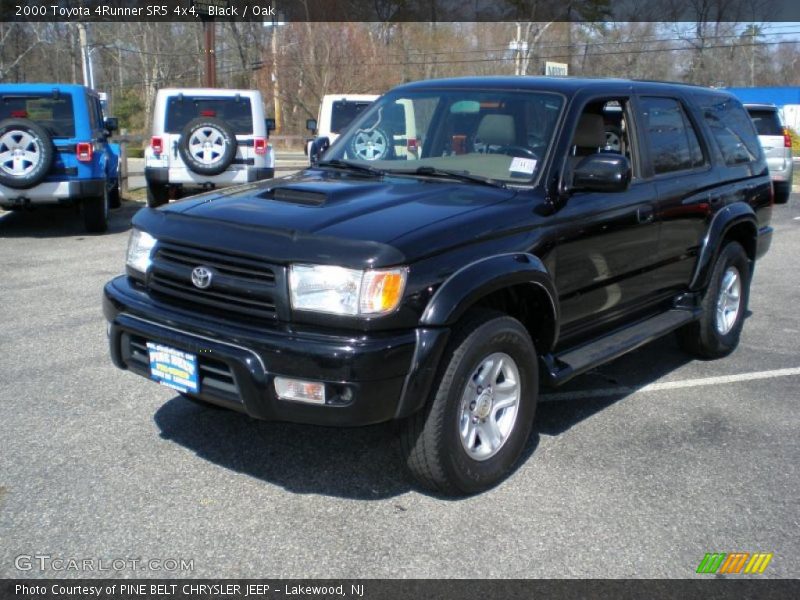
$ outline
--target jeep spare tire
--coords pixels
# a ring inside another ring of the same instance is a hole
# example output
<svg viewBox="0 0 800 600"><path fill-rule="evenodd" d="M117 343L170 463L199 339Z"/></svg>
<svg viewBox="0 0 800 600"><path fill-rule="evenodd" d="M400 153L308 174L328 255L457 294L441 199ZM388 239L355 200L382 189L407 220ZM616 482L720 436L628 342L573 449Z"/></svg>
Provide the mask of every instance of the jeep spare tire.
<svg viewBox="0 0 800 600"><path fill-rule="evenodd" d="M220 119L209 117L200 117L189 122L182 131L178 147L179 153L187 168L198 174L205 175L216 175L225 171L230 165L235 157L237 144L235 134L229 125Z"/></svg>
<svg viewBox="0 0 800 600"><path fill-rule="evenodd" d="M54 157L54 148L51 136L43 127L27 119L12 119L0 120L0 184L13 188L22 189L33 187L44 179L51 167Z"/></svg>

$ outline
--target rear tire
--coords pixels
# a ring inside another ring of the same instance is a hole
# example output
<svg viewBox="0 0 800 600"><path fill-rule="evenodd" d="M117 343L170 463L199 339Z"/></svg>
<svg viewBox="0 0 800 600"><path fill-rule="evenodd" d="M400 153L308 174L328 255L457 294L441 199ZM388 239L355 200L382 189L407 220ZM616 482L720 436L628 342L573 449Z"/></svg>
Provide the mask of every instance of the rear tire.
<svg viewBox="0 0 800 600"><path fill-rule="evenodd" d="M433 491L450 495L472 494L491 488L507 476L521 455L530 434L538 396L538 375L536 350L527 331L519 321L496 311L471 312L454 330L438 382L427 405L404 422L401 434L401 445L407 467L416 480L423 486Z"/></svg>
<svg viewBox="0 0 800 600"><path fill-rule="evenodd" d="M774 204L784 204L788 203L791 193L791 183L784 184L780 183L778 184L774 184Z"/></svg>
<svg viewBox="0 0 800 600"><path fill-rule="evenodd" d="M109 194L106 188L102 197L84 199L82 203L82 207L85 229L91 233L101 233L106 231L108 227L109 213Z"/></svg>
<svg viewBox="0 0 800 600"><path fill-rule="evenodd" d="M112 188L109 193L109 207L112 209L116 209L121 207L121 203L120 184L118 178L117 180Z"/></svg>
<svg viewBox="0 0 800 600"><path fill-rule="evenodd" d="M677 335L679 344L683 350L699 358L706 359L715 359L729 355L738 345L748 304L752 264L742 246L736 242L729 242L721 250L714 267L709 285L701 305L702 313L700 319L678 330Z"/></svg>
<svg viewBox="0 0 800 600"><path fill-rule="evenodd" d="M166 185L153 183L147 183L147 206L151 208L156 208L165 204L169 201L169 190Z"/></svg>

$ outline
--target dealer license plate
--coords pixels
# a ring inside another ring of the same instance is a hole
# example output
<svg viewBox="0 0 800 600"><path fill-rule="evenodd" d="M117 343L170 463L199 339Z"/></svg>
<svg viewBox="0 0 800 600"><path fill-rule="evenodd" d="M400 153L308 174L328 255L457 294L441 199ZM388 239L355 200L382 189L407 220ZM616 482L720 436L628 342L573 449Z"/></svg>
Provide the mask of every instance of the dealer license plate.
<svg viewBox="0 0 800 600"><path fill-rule="evenodd" d="M179 392L197 393L199 390L197 360L196 355L154 342L147 342L149 357L151 377L156 381Z"/></svg>

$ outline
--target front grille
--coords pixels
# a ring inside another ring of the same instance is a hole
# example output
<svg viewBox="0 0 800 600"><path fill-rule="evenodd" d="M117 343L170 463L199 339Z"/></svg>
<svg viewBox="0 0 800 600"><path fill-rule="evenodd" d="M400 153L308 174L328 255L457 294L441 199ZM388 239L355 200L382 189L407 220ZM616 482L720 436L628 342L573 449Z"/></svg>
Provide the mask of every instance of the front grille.
<svg viewBox="0 0 800 600"><path fill-rule="evenodd" d="M147 283L149 291L154 298L172 305L226 319L250 321L268 322L276 320L285 295L285 269L255 259L183 245L160 242L154 255ZM197 288L192 281L192 270L200 266L207 268L212 274L211 285L205 289Z"/></svg>
<svg viewBox="0 0 800 600"><path fill-rule="evenodd" d="M222 361L201 354L197 356L198 364L198 380L200 393L204 395L212 395L230 401L241 402L241 398L235 377L229 365ZM128 366L140 372L149 374L150 370L149 353L147 347L147 340L142 337L125 333L122 338L123 358Z"/></svg>

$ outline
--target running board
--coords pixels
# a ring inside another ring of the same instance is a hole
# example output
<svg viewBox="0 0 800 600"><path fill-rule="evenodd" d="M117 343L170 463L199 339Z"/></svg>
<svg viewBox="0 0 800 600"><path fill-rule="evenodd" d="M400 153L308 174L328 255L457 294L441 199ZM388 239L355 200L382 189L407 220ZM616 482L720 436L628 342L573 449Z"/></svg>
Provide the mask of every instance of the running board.
<svg viewBox="0 0 800 600"><path fill-rule="evenodd" d="M694 320L700 316L700 309L672 309L658 315L637 323L582 346L570 349L559 355L549 354L543 357L545 383L551 386L558 386L568 381L574 377L595 367L619 357Z"/></svg>

